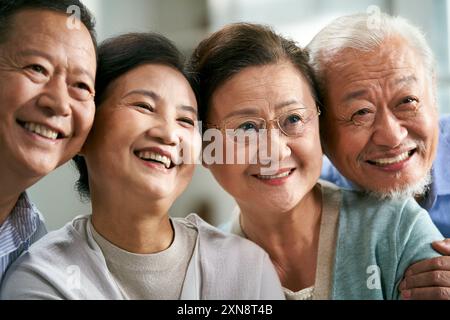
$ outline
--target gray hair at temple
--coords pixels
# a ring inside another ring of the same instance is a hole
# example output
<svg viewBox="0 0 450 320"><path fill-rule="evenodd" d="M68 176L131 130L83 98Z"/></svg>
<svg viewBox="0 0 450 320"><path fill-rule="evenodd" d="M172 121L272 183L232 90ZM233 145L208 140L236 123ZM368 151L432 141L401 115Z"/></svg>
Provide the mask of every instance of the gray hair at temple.
<svg viewBox="0 0 450 320"><path fill-rule="evenodd" d="M325 97L325 73L327 66L333 59L338 54L345 49L354 49L360 51L371 51L382 46L386 39L398 37L405 40L408 45L415 51L421 59L424 67L428 74L434 97L436 95L435 84L435 59L432 51L426 40L423 32L404 18L396 16L395 17L381 12L375 15L364 13L354 14L337 18L318 33L307 46L310 56L310 62L316 75L319 87L319 93L321 97Z"/></svg>

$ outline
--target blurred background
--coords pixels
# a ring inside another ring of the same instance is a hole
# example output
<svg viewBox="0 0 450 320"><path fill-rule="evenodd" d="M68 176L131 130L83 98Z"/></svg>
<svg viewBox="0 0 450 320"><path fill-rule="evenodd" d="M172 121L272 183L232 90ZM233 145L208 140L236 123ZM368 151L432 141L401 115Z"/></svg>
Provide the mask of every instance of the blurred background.
<svg viewBox="0 0 450 320"><path fill-rule="evenodd" d="M437 59L439 75L439 105L441 113L450 113L449 19L450 15L450 2L445 0L282 0L91 0L83 0L96 17L99 40L126 32L135 31L151 31L161 33L177 43L180 49L188 56L203 37L231 22L252 22L270 24L279 32L297 41L304 47L318 31L335 18L348 13L381 11L405 17L424 31ZM61 227L77 215L90 213L90 204L81 202L74 186L77 177L73 165L69 163L55 171L30 189L30 195L44 215L50 231ZM235 206L234 202L221 188L205 168L198 166L192 183L171 209L171 216L184 216L191 212L196 212L214 225L219 225L227 220Z"/></svg>

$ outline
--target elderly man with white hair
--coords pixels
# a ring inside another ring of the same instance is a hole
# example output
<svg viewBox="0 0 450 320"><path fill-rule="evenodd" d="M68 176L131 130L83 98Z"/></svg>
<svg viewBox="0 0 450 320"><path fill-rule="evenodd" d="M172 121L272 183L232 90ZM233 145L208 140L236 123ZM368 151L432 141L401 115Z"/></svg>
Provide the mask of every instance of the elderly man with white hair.
<svg viewBox="0 0 450 320"><path fill-rule="evenodd" d="M381 14L375 17L365 14L356 14L336 19L319 33L308 46L312 65L315 71L323 104L321 121L322 141L324 152L331 162L325 161L321 177L342 187L363 190L380 198L400 198L412 196L430 215L435 224L445 236L450 237L450 131L450 117L439 118L436 97L436 77L433 54L420 30L402 18ZM450 298L450 257L446 256L420 262L410 267L400 288L404 299ZM432 244L441 254L450 254L450 242L446 241Z"/></svg>

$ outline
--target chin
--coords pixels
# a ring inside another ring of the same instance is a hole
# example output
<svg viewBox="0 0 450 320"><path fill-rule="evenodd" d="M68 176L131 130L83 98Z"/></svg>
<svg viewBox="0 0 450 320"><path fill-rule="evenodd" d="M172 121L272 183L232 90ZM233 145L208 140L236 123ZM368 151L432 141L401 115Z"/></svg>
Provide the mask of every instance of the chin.
<svg viewBox="0 0 450 320"><path fill-rule="evenodd" d="M301 200L300 198L297 202L297 200L293 200L287 201L286 198L276 199L271 199L268 196L266 201L263 201L259 200L258 203L260 203L264 209L265 210L269 211L282 213L290 211L296 207Z"/></svg>
<svg viewBox="0 0 450 320"><path fill-rule="evenodd" d="M46 162L42 162L34 163L26 163L25 166L28 170L32 176L39 177L43 177L47 175L53 171L59 166L58 163L50 161Z"/></svg>
<svg viewBox="0 0 450 320"><path fill-rule="evenodd" d="M147 197L154 199L167 199L172 198L176 199L178 196L178 192L173 188L167 186L167 187L159 185L160 186L151 185L153 186L148 186L145 188L143 188L143 191Z"/></svg>
<svg viewBox="0 0 450 320"><path fill-rule="evenodd" d="M404 180L398 183L375 188L366 192L371 195L382 200L388 199L389 200L399 200L417 196L425 194L428 190L432 180L431 171L423 176L412 179Z"/></svg>

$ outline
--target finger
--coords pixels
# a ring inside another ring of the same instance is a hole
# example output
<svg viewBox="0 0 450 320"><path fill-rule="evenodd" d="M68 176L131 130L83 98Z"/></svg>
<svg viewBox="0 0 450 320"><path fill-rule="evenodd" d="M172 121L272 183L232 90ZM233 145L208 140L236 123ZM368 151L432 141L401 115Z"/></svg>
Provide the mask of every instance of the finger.
<svg viewBox="0 0 450 320"><path fill-rule="evenodd" d="M450 239L446 239L441 241L436 241L432 243L432 248L441 254L446 255L450 255Z"/></svg>
<svg viewBox="0 0 450 320"><path fill-rule="evenodd" d="M400 290L417 288L428 287L448 287L450 291L450 271L429 271L431 272L426 272L410 276L404 278L400 285Z"/></svg>
<svg viewBox="0 0 450 320"><path fill-rule="evenodd" d="M424 288L418 288L410 290L405 290L401 292L401 298L404 300L450 300L450 288L434 287L428 287Z"/></svg>
<svg viewBox="0 0 450 320"><path fill-rule="evenodd" d="M437 257L425 260L423 260L412 265L408 268L405 274L405 276L409 276L420 273L438 270L445 271L450 271L450 257L448 256L443 256L441 257Z"/></svg>

